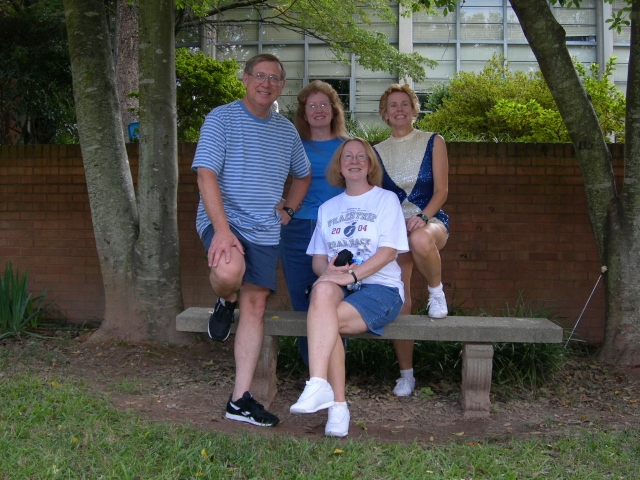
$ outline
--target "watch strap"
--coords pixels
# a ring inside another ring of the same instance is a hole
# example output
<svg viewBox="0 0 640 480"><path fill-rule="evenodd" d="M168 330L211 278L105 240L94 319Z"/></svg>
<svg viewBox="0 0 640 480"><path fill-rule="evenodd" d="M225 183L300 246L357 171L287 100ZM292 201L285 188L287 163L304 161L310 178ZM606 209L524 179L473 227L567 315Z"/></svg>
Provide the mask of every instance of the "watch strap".
<svg viewBox="0 0 640 480"><path fill-rule="evenodd" d="M295 213L295 212L292 208L288 207L283 207L283 209L292 219Z"/></svg>
<svg viewBox="0 0 640 480"><path fill-rule="evenodd" d="M358 281L358 279L356 275L352 269L349 269L347 273L351 274L354 280L354 283L357 283Z"/></svg>
<svg viewBox="0 0 640 480"><path fill-rule="evenodd" d="M429 219L430 218L426 215L422 213L418 214L416 214L416 216L422 219L427 223L428 223Z"/></svg>

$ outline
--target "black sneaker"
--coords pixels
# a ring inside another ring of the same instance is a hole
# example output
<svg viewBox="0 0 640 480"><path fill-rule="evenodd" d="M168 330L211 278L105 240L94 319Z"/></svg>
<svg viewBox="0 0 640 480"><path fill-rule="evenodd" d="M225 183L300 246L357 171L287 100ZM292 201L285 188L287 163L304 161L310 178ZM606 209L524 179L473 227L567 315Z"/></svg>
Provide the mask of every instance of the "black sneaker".
<svg viewBox="0 0 640 480"><path fill-rule="evenodd" d="M226 301L221 298L219 298L210 317L208 324L208 334L210 338L217 341L224 342L229 337L231 325L234 321L234 311L237 305L237 301L233 302Z"/></svg>
<svg viewBox="0 0 640 480"><path fill-rule="evenodd" d="M254 400L250 392L246 391L238 401L233 402L231 395L226 407L226 413L225 417L228 419L249 423L253 425L266 427L278 425L279 421L278 417L266 411L263 406Z"/></svg>

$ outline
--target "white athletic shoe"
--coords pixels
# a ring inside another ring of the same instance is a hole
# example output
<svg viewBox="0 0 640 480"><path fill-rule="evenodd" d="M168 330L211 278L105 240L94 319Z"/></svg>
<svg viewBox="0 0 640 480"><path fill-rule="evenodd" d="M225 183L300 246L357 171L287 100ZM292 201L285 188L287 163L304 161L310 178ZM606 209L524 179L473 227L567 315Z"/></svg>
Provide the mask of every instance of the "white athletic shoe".
<svg viewBox="0 0 640 480"><path fill-rule="evenodd" d="M444 318L448 315L448 310L445 296L443 292L438 292L430 295L427 306L428 308L428 313L429 317L437 319Z"/></svg>
<svg viewBox="0 0 640 480"><path fill-rule="evenodd" d="M396 385L393 391L393 395L400 397L406 396L410 396L413 392L415 388L415 378L413 377L408 378L402 377L396 380Z"/></svg>
<svg viewBox="0 0 640 480"><path fill-rule="evenodd" d="M334 393L329 383L323 379L314 377L307 381L304 390L296 403L290 407L290 413L295 414L314 413L322 409L326 409L334 405Z"/></svg>
<svg viewBox="0 0 640 480"><path fill-rule="evenodd" d="M350 416L349 410L347 406L334 404L334 405L328 408L328 420L325 429L325 436L344 437L348 435Z"/></svg>

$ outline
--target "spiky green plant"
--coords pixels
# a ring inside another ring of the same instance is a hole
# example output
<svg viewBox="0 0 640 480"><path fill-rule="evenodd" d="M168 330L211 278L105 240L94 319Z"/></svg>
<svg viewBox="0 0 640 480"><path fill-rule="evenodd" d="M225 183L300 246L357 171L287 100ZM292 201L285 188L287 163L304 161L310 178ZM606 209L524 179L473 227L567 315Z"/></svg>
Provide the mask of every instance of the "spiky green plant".
<svg viewBox="0 0 640 480"><path fill-rule="evenodd" d="M38 318L46 309L43 305L46 289L41 296L33 298L28 291L28 268L21 277L18 269L14 276L12 264L8 262L5 267L4 276L0 278L0 339L10 336L20 336L20 334L34 334L27 331L27 328L36 326Z"/></svg>

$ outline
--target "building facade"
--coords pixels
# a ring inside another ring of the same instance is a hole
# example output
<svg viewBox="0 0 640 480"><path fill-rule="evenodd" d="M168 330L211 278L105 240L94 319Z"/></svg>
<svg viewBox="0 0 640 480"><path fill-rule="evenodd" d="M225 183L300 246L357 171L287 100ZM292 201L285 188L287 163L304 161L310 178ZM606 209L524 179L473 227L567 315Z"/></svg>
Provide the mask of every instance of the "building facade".
<svg viewBox="0 0 640 480"><path fill-rule="evenodd" d="M351 66L337 61L324 43L304 35L260 23L254 9L238 8L225 13L219 20L227 23L214 29L202 29L198 32L185 32L180 40L183 46L199 47L207 56L221 60L232 58L242 65L249 58L258 53L273 53L281 59L287 71L287 83L280 101L280 108L285 110L295 105L295 98L300 89L312 80L320 79L331 83L338 92L346 108L358 120L365 123L379 121L377 110L379 96L390 83L398 82L398 78L386 72L368 70L359 65L352 56ZM413 85L417 92L429 93L436 84L445 82L458 71L480 71L494 53L503 54L513 70L530 71L537 69L537 63L508 0L467 0L462 4L458 4L454 13L444 16L441 10L433 14L418 13L407 17L400 15L397 4L391 5L399 19L396 25L375 21L365 28L384 32L390 43L403 52L416 52L439 63L435 68L427 70L427 80ZM617 56L617 65L613 80L621 91L625 92L629 51L630 28L626 26L620 34L608 29L607 19L624 6L623 0L615 0L612 5L598 0L582 0L580 8L551 7L555 16L567 32L567 43L570 54L586 65L597 63L602 66L611 55ZM234 19L244 23L233 24Z"/></svg>

